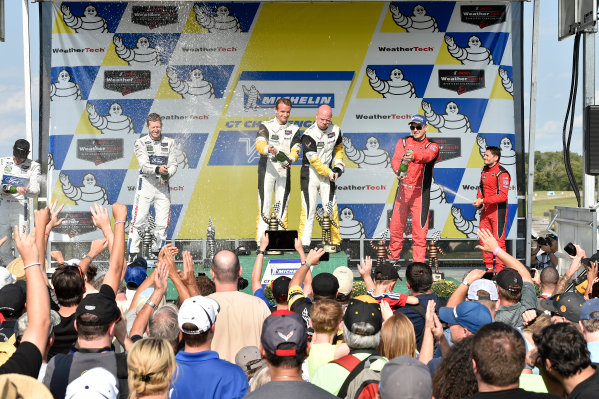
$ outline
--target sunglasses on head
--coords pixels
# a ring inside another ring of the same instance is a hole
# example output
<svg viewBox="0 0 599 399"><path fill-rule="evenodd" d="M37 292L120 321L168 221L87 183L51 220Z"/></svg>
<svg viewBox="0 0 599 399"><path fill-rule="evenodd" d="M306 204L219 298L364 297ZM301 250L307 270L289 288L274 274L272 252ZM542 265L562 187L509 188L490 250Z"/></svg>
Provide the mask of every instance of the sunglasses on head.
<svg viewBox="0 0 599 399"><path fill-rule="evenodd" d="M422 129L422 125L418 124L420 125L410 125L410 130L420 130Z"/></svg>

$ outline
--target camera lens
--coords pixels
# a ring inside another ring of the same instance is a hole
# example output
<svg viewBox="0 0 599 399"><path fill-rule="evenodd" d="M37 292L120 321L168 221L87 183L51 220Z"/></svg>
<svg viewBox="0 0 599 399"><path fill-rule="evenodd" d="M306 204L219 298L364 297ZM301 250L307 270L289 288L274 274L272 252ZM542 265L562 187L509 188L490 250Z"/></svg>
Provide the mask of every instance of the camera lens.
<svg viewBox="0 0 599 399"><path fill-rule="evenodd" d="M577 252L575 246L570 242L564 247L564 251L570 255L571 256L575 256Z"/></svg>

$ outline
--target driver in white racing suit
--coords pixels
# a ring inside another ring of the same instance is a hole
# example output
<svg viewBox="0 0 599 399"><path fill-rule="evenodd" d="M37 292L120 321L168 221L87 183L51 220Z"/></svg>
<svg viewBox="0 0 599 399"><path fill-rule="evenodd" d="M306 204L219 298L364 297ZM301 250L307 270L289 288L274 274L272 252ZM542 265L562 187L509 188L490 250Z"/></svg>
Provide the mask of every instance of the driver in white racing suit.
<svg viewBox="0 0 599 399"><path fill-rule="evenodd" d="M2 171L0 209L0 238L5 236L10 239L0 247L0 264L5 266L19 255L15 245L14 257L11 252L11 239L14 226L17 225L20 233L28 233L30 229L28 197L36 197L40 191L39 179L40 175L40 164L27 158L30 151L30 143L22 138L13 143L13 157L6 157L0 158L0 167Z"/></svg>
<svg viewBox="0 0 599 399"><path fill-rule="evenodd" d="M258 170L258 192L257 241L260 245L260 238L268 227L262 216L269 217L271 210L273 191L275 196L275 204L279 204L275 214L287 228L288 224L287 209L291 187L290 182L291 175L290 166L298 159L301 148L299 129L297 125L287 123L292 106L291 101L285 97L277 100L274 110L275 118L261 123L256 138L255 145L257 150L261 155ZM280 161L276 158L279 152L284 153L288 160Z"/></svg>
<svg viewBox="0 0 599 399"><path fill-rule="evenodd" d="M141 241L140 233L144 230L148 217L150 205L154 204L155 214L155 223L154 238L151 251L156 254L165 243L167 230L170 219L170 204L169 179L177 172L177 146L173 139L166 137L162 135L162 123L160 115L153 113L147 117L146 124L149 134L136 140L134 148L140 169L132 216L128 247L130 259L136 259Z"/></svg>
<svg viewBox="0 0 599 399"><path fill-rule="evenodd" d="M320 194L322 204L325 209L328 203L332 203L333 209L330 218L335 223L331 227L331 244L338 245L342 242L339 227L339 219L335 192L337 180L344 170L345 166L343 162L344 148L342 141L342 134L339 126L331 123L332 113L331 107L327 105L321 105L318 109L316 116L316 122L305 131L302 137L303 158L300 178L301 188L301 213L298 234L304 246L309 246L311 242L316 204L316 194Z"/></svg>

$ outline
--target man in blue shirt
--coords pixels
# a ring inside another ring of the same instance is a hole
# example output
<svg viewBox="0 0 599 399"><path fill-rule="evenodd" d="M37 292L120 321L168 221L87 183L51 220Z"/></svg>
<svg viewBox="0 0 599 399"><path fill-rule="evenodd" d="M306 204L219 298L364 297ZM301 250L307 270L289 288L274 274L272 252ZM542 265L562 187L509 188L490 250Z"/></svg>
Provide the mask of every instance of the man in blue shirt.
<svg viewBox="0 0 599 399"><path fill-rule="evenodd" d="M227 361L220 359L218 353L211 350L211 345L214 334L214 324L221 306L214 300L208 297L196 296L185 300L179 311L178 322L185 344L185 350L177 353L176 360L178 367L178 374L172 386L172 393L171 398L242 398L246 395L248 388L247 378L243 370L238 366Z"/></svg>

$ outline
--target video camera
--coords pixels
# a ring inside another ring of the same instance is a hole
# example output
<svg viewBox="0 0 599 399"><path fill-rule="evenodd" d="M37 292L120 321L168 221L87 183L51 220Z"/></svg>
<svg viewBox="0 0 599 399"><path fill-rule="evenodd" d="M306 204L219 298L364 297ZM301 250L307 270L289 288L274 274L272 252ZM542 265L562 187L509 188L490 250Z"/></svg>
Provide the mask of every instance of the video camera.
<svg viewBox="0 0 599 399"><path fill-rule="evenodd" d="M550 237L539 237L535 239L539 245L540 246L547 245L551 246L552 241Z"/></svg>

